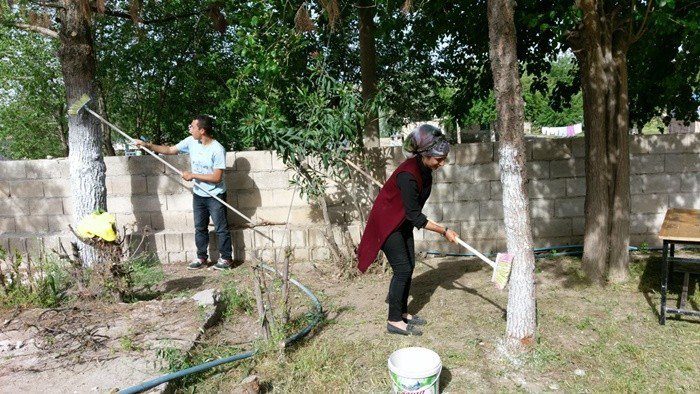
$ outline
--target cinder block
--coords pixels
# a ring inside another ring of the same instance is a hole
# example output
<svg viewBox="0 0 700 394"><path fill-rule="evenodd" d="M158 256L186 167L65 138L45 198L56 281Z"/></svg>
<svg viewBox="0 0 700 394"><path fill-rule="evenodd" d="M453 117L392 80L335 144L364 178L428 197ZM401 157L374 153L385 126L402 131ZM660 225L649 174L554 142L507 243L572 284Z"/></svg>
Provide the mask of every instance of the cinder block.
<svg viewBox="0 0 700 394"><path fill-rule="evenodd" d="M72 197L72 192L69 179L47 179L43 181L43 194L47 197ZM37 197L42 195L40 193Z"/></svg>
<svg viewBox="0 0 700 394"><path fill-rule="evenodd" d="M138 194L161 195L190 194L193 187L192 182L185 182L179 175L170 173L172 174L156 175L151 175L140 178L144 181L145 185L133 185L134 189L138 186L138 189L133 190L130 194L134 195ZM140 188L145 186L145 190Z"/></svg>
<svg viewBox="0 0 700 394"><path fill-rule="evenodd" d="M582 176L577 178L570 178L566 179L566 197L574 197L585 196L586 192L586 180Z"/></svg>
<svg viewBox="0 0 700 394"><path fill-rule="evenodd" d="M639 135L631 136L630 145L630 151L632 155L653 153L657 154L678 153L700 153L700 142L697 134L667 134L665 135Z"/></svg>
<svg viewBox="0 0 700 394"><path fill-rule="evenodd" d="M578 158L584 158L585 156L585 138L572 138L571 141L571 146L573 157Z"/></svg>
<svg viewBox="0 0 700 394"><path fill-rule="evenodd" d="M42 197L44 196L43 187L43 181L39 180L19 180L17 181L13 181L9 183L11 196L18 198L29 198Z"/></svg>
<svg viewBox="0 0 700 394"><path fill-rule="evenodd" d="M271 153L272 161L272 169L275 170L287 170L288 168L287 166L279 155L280 154L276 151L272 151Z"/></svg>
<svg viewBox="0 0 700 394"><path fill-rule="evenodd" d="M243 151L239 152L235 152L235 160L233 169L237 171L245 171L249 172L262 171L268 171L272 170L272 155L270 151Z"/></svg>
<svg viewBox="0 0 700 394"><path fill-rule="evenodd" d="M488 220L503 219L503 205L502 201L481 201L479 210L479 218L482 220Z"/></svg>
<svg viewBox="0 0 700 394"><path fill-rule="evenodd" d="M679 174L679 178L681 179L681 192L700 192L700 173L696 174L690 174L684 173L686 174Z"/></svg>
<svg viewBox="0 0 700 394"><path fill-rule="evenodd" d="M658 234L658 233L666 213L650 214L640 214L634 213L630 215L630 234L647 234L654 233Z"/></svg>
<svg viewBox="0 0 700 394"><path fill-rule="evenodd" d="M330 251L331 250L326 247L316 247L311 250L311 259L314 261L326 261L330 260L331 255Z"/></svg>
<svg viewBox="0 0 700 394"><path fill-rule="evenodd" d="M27 252L26 245L26 238L22 237L13 237L8 239L9 244L7 250L8 253L11 254L19 253L25 256Z"/></svg>
<svg viewBox="0 0 700 394"><path fill-rule="evenodd" d="M13 217L21 215L30 215L31 213L29 206L29 199L22 199L14 197L4 197L0 196L0 217Z"/></svg>
<svg viewBox="0 0 700 394"><path fill-rule="evenodd" d="M252 173L252 176L255 187L262 189L285 189L290 187L289 176L288 172L282 171L268 171L266 172L256 172Z"/></svg>
<svg viewBox="0 0 700 394"><path fill-rule="evenodd" d="M61 198L33 198L28 200L29 204L29 208L32 215L64 215L63 209L62 200Z"/></svg>
<svg viewBox="0 0 700 394"><path fill-rule="evenodd" d="M534 220L535 218L542 219L548 219L553 217L554 213L554 200L546 199L534 199L530 201L531 218Z"/></svg>
<svg viewBox="0 0 700 394"><path fill-rule="evenodd" d="M180 171L191 170L191 158L189 154L179 154L177 155L161 155L160 157ZM165 165L164 174L172 176L179 177L179 174L172 169Z"/></svg>
<svg viewBox="0 0 700 394"><path fill-rule="evenodd" d="M275 189L271 191L272 197L272 204L265 204L262 206L284 206L289 207L290 205L294 207L301 207L308 206L308 204L303 197L302 197L292 189L285 188L283 189ZM261 191L262 195L266 196L270 194L270 190L266 191Z"/></svg>
<svg viewBox="0 0 700 394"><path fill-rule="evenodd" d="M49 230L47 218L46 216L21 216L21 217L15 217L16 229L19 232L26 232L30 233L43 234L48 233Z"/></svg>
<svg viewBox="0 0 700 394"><path fill-rule="evenodd" d="M146 176L121 176L107 177L106 180L107 192L108 196L121 196L142 195L147 193L147 185Z"/></svg>
<svg viewBox="0 0 700 394"><path fill-rule="evenodd" d="M433 173L433 184L442 183L449 183L456 182L455 177L456 172L465 173L465 167L455 165L451 164L448 164Z"/></svg>
<svg viewBox="0 0 700 394"><path fill-rule="evenodd" d="M162 196L150 196L144 197L158 202L157 206L154 201L152 203L150 211L158 211L166 209L171 212L175 211L192 212L193 206L193 195L190 193L181 193L177 194L174 194ZM165 204L163 204L157 199L164 197Z"/></svg>
<svg viewBox="0 0 700 394"><path fill-rule="evenodd" d="M38 179L57 178L61 178L64 172L62 171L67 171L67 167L68 163L67 160L62 160L52 159L50 160L33 160L25 162L26 174L27 179ZM66 166L65 170L61 169Z"/></svg>
<svg viewBox="0 0 700 394"><path fill-rule="evenodd" d="M179 252L184 250L183 245L183 240L182 233L165 233L164 236L165 245L165 249L169 252Z"/></svg>
<svg viewBox="0 0 700 394"><path fill-rule="evenodd" d="M163 211L165 212L150 213L150 224L154 231L158 231L165 230L171 232L188 232L194 230L193 214L191 212L187 213L183 212L175 212Z"/></svg>
<svg viewBox="0 0 700 394"><path fill-rule="evenodd" d="M38 237L27 237L25 242L26 242L27 253L32 259L35 264L37 263L40 257L45 251L43 242L42 238Z"/></svg>
<svg viewBox="0 0 700 394"><path fill-rule="evenodd" d="M356 245L359 244L361 237L360 226L356 224L355 225L351 225L347 226L347 230L350 234L351 238Z"/></svg>
<svg viewBox="0 0 700 394"><path fill-rule="evenodd" d="M257 189L248 189L246 190L241 190L235 193L237 199L237 203L236 207L245 208L252 208L261 207L263 204L263 199L261 191ZM272 194L270 190L266 192L271 196L267 199L272 201Z"/></svg>
<svg viewBox="0 0 700 394"><path fill-rule="evenodd" d="M572 219L571 217L572 225L572 235L577 236L583 236L585 233L585 217L573 217Z"/></svg>
<svg viewBox="0 0 700 394"><path fill-rule="evenodd" d="M700 154L694 153L687 154L679 154L665 155L665 173L674 173L685 172L687 173L700 172Z"/></svg>
<svg viewBox="0 0 700 394"><path fill-rule="evenodd" d="M189 261L187 258L187 253L182 251L176 252L169 251L167 254L167 261L163 263L172 264L181 264L183 265L188 263Z"/></svg>
<svg viewBox="0 0 700 394"><path fill-rule="evenodd" d="M25 165L26 161L0 161L0 179L8 180L9 179L27 179L27 174Z"/></svg>
<svg viewBox="0 0 700 394"><path fill-rule="evenodd" d="M490 192L490 199L493 200L502 200L502 186L500 181L491 181L490 184L491 191Z"/></svg>
<svg viewBox="0 0 700 394"><path fill-rule="evenodd" d="M51 233L61 233L69 231L68 227L72 222L72 216L68 215L51 215L46 217L48 224L48 231Z"/></svg>
<svg viewBox="0 0 700 394"><path fill-rule="evenodd" d="M308 248L294 248L293 251L293 256L294 260L299 261L305 261L309 260L310 255L309 250Z"/></svg>
<svg viewBox="0 0 700 394"><path fill-rule="evenodd" d="M631 174L645 174L660 173L664 172L664 155L659 155L650 154L646 155L636 155L630 157L630 168Z"/></svg>
<svg viewBox="0 0 700 394"><path fill-rule="evenodd" d="M230 190L236 190L255 189L256 185L254 180L251 175L248 171L233 171L228 173L226 178L227 188Z"/></svg>
<svg viewBox="0 0 700 394"><path fill-rule="evenodd" d="M194 231L186 233L182 233L183 241L183 249L187 251L191 250L192 251L196 251L196 245L195 240ZM196 254L192 256L193 260L196 256Z"/></svg>
<svg viewBox="0 0 700 394"><path fill-rule="evenodd" d="M526 163L527 173L528 179L548 179L550 176L550 162L546 161L529 161Z"/></svg>
<svg viewBox="0 0 700 394"><path fill-rule="evenodd" d="M444 219L443 212L442 203L426 203L422 210L423 214L425 214L428 219L435 221L440 222Z"/></svg>
<svg viewBox="0 0 700 394"><path fill-rule="evenodd" d="M565 178L578 177L585 176L585 160L575 160L555 160L550 163L550 178Z"/></svg>
<svg viewBox="0 0 700 394"><path fill-rule="evenodd" d="M258 208L252 211L240 210L244 214L249 213L256 222L262 222L266 221L284 223L287 219L287 214L290 213L290 216L289 221L295 225L312 225L322 219L319 211L318 214L313 213L311 207L292 208L291 213L288 207L273 207L271 208ZM237 219L240 223L245 220Z"/></svg>
<svg viewBox="0 0 700 394"><path fill-rule="evenodd" d="M554 139L539 139L532 142L532 156L533 160L554 160L569 159L572 157L571 150L566 140Z"/></svg>
<svg viewBox="0 0 700 394"><path fill-rule="evenodd" d="M127 164L128 158L123 156L105 156L104 160L106 167L106 177L121 176L126 176L130 175L129 168Z"/></svg>
<svg viewBox="0 0 700 394"><path fill-rule="evenodd" d="M555 202L555 216L560 218L564 218L580 216L584 216L584 206L585 198L578 197L576 198L567 198L557 199Z"/></svg>
<svg viewBox="0 0 700 394"><path fill-rule="evenodd" d="M494 149L493 143L487 142L489 143L469 144L464 144L454 145L454 149L455 159L454 163L459 166L465 166L463 165L488 163L493 161L494 155L493 153Z"/></svg>
<svg viewBox="0 0 700 394"><path fill-rule="evenodd" d="M630 187L632 195L633 194L664 193L674 193L679 191L681 182L680 177L666 174L654 174L652 175L634 175L630 177Z"/></svg>
<svg viewBox="0 0 700 394"><path fill-rule="evenodd" d="M480 213L480 204L477 200L472 202L448 202L440 204L442 208L442 221L444 221L478 220Z"/></svg>
<svg viewBox="0 0 700 394"><path fill-rule="evenodd" d="M631 195L631 212L638 213L658 213L665 212L668 207L668 195L664 194L642 194L640 195Z"/></svg>
<svg viewBox="0 0 700 394"><path fill-rule="evenodd" d="M498 183L500 187L500 182L494 181L483 181L485 182L471 183L454 183L454 201L474 201L487 200L491 199L491 183Z"/></svg>
<svg viewBox="0 0 700 394"><path fill-rule="evenodd" d="M533 237L566 236L572 236L572 221L569 217L564 219L551 219L533 220L531 221Z"/></svg>
<svg viewBox="0 0 700 394"><path fill-rule="evenodd" d="M268 248L275 247L274 239L272 236L272 232L270 228L262 227L256 227L253 234L255 247L257 249Z"/></svg>
<svg viewBox="0 0 700 394"><path fill-rule="evenodd" d="M496 180L500 180L500 169L498 163L490 163L486 164L475 165L470 168L473 173L474 182L489 181Z"/></svg>
<svg viewBox="0 0 700 394"><path fill-rule="evenodd" d="M669 196L669 208L679 208L700 209L700 196L696 193L678 193Z"/></svg>
<svg viewBox="0 0 700 394"><path fill-rule="evenodd" d="M429 200L433 203L446 202L450 202L454 201L453 190L453 184L433 184L431 194Z"/></svg>
<svg viewBox="0 0 700 394"><path fill-rule="evenodd" d="M545 180L532 180L528 182L528 192L530 198L548 198L548 199L564 197L566 194L566 180L561 178L557 179Z"/></svg>
<svg viewBox="0 0 700 394"><path fill-rule="evenodd" d="M132 175L157 175L165 173L166 169L164 164L149 155L147 156L141 156L119 157L121 159L126 161L127 174ZM166 155L161 158L166 159ZM171 157L167 160L173 160Z"/></svg>

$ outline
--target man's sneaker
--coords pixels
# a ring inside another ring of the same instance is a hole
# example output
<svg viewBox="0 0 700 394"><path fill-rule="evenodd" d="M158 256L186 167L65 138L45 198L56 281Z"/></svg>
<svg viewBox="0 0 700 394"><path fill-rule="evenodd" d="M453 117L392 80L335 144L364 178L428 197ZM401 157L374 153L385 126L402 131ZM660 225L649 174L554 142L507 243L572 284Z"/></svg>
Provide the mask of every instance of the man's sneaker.
<svg viewBox="0 0 700 394"><path fill-rule="evenodd" d="M206 259L202 259L198 258L188 265L187 269L193 270L200 269L206 267Z"/></svg>
<svg viewBox="0 0 700 394"><path fill-rule="evenodd" d="M219 270L227 270L231 268L232 264L231 260L224 259L220 259L214 266L213 268Z"/></svg>

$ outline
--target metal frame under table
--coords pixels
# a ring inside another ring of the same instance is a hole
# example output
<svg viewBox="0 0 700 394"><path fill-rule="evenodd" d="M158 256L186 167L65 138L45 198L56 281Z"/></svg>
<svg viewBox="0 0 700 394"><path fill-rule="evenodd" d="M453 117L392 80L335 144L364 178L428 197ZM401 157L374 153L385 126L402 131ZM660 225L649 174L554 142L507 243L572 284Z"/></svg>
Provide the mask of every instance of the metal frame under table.
<svg viewBox="0 0 700 394"><path fill-rule="evenodd" d="M700 259L694 258L675 258L675 245L679 244L692 245L700 245L700 210L694 209L672 208L667 210L663 223L659 232L659 238L663 240L663 268L661 290L661 299L659 323L665 325L667 314L700 316L700 311L691 309L684 309L687 298L689 279L691 273L700 273ZM669 276L674 272L684 272L683 286L678 309L666 307L666 298Z"/></svg>

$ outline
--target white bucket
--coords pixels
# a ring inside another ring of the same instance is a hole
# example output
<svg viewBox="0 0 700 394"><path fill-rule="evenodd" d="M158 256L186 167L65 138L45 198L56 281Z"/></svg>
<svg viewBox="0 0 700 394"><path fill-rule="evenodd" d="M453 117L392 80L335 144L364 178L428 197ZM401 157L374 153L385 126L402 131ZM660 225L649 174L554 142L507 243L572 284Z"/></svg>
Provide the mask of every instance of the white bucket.
<svg viewBox="0 0 700 394"><path fill-rule="evenodd" d="M392 392L395 394L412 393L433 394L439 393L439 376L441 372L442 366L440 358L438 354L430 349L419 347L409 347L400 349L392 353L388 360L388 365L392 382Z"/></svg>

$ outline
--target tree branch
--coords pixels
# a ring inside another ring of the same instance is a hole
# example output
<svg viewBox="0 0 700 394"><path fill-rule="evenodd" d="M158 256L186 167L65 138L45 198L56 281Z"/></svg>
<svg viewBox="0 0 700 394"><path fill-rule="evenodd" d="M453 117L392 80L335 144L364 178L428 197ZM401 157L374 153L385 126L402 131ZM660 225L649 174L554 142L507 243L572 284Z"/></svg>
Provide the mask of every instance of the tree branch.
<svg viewBox="0 0 700 394"><path fill-rule="evenodd" d="M646 11L639 30L638 31L632 38L630 42L630 44L635 42L641 38L642 36L646 31L646 24L649 18L650 13L653 7L653 0L649 0L647 4Z"/></svg>
<svg viewBox="0 0 700 394"><path fill-rule="evenodd" d="M22 30L36 32L49 37L54 38L58 38L58 32L50 29L30 24L17 23L13 25Z"/></svg>

